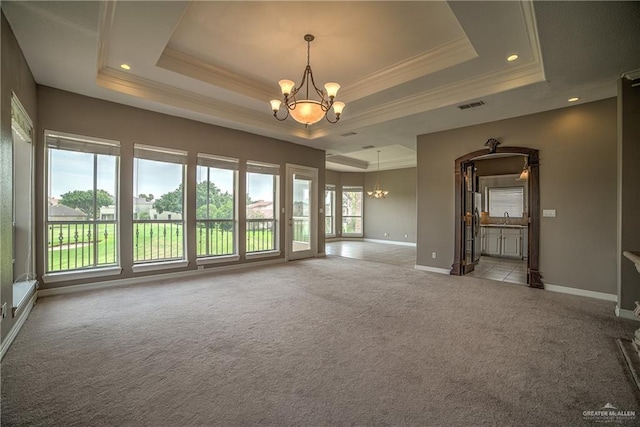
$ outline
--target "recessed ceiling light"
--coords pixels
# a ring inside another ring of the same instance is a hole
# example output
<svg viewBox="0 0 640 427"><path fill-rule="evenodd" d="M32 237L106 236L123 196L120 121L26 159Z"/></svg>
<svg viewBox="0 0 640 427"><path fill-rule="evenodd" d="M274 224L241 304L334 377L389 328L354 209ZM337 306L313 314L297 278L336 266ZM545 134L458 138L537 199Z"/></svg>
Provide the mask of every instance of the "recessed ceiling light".
<svg viewBox="0 0 640 427"><path fill-rule="evenodd" d="M507 60L510 62L517 60L520 57L516 54L513 54L509 56L508 55Z"/></svg>
<svg viewBox="0 0 640 427"><path fill-rule="evenodd" d="M569 102L575 102L579 100L581 98L575 97L571 97L573 98L569 98L568 101Z"/></svg>
<svg viewBox="0 0 640 427"><path fill-rule="evenodd" d="M124 63L120 65L121 68L125 70L129 70L131 69L130 65L129 65L125 63Z"/></svg>

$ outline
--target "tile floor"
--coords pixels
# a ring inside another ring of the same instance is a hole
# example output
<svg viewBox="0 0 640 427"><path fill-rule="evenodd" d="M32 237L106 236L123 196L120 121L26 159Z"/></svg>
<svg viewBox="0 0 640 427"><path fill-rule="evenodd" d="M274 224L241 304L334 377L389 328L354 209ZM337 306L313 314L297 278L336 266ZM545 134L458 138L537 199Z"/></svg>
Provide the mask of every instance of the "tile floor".
<svg viewBox="0 0 640 427"><path fill-rule="evenodd" d="M412 268L415 268L416 252L415 247L373 242L357 241L338 241L326 243L325 251L328 256L339 256ZM527 275L527 260L517 260L483 256L474 271L468 274L469 276L526 285Z"/></svg>
<svg viewBox="0 0 640 427"><path fill-rule="evenodd" d="M501 281L526 285L527 281L527 261L514 259L493 257L483 256L475 267L474 271L466 275L472 277L484 278L497 281Z"/></svg>
<svg viewBox="0 0 640 427"><path fill-rule="evenodd" d="M416 247L374 242L356 241L337 241L333 242L326 242L325 251L328 256L332 255L369 261L395 265L412 268L415 268L416 252Z"/></svg>

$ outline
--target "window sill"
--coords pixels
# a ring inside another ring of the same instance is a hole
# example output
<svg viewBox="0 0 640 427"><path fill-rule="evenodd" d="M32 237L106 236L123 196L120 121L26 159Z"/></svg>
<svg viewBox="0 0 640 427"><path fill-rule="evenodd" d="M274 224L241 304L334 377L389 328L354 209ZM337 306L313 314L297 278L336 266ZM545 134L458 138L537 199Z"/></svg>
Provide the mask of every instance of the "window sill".
<svg viewBox="0 0 640 427"><path fill-rule="evenodd" d="M239 255L224 255L226 256L207 257L199 258L195 261L197 265L205 265L222 263L239 261L240 259Z"/></svg>
<svg viewBox="0 0 640 427"><path fill-rule="evenodd" d="M132 271L135 273L142 272L162 270L179 268L183 268L189 266L189 261L185 260L180 260L176 261L158 262L151 263L137 264L132 267Z"/></svg>
<svg viewBox="0 0 640 427"><path fill-rule="evenodd" d="M244 258L248 260L255 259L273 257L279 256L281 251L277 250L273 250L275 251L265 251L263 252L247 253Z"/></svg>
<svg viewBox="0 0 640 427"><path fill-rule="evenodd" d="M100 268L88 270L72 271L68 272L52 273L45 274L42 278L44 283L59 283L59 282L76 280L94 278L99 277L120 275L123 269L119 267L109 267L107 268Z"/></svg>

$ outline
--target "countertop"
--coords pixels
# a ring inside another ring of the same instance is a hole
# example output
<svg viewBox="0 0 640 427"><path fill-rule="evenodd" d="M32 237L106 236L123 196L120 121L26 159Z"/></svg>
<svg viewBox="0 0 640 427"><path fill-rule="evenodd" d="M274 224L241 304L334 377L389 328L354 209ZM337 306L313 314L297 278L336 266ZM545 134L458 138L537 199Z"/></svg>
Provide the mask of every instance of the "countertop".
<svg viewBox="0 0 640 427"><path fill-rule="evenodd" d="M483 227L502 228L510 228L525 229L529 227L525 225L520 225L502 224L480 224L482 228Z"/></svg>

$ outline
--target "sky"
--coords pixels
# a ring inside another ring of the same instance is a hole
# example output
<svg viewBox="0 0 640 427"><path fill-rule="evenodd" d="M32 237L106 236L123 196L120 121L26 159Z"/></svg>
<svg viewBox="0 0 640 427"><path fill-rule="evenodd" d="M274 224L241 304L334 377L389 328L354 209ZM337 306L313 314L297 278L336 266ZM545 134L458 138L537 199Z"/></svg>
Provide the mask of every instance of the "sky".
<svg viewBox="0 0 640 427"><path fill-rule="evenodd" d="M94 165L93 154L62 150L50 150L50 195L59 199L61 195L69 191L80 190L93 190L93 169ZM148 160L136 159L134 165L134 186L133 191L134 195L145 194L152 194L157 198L176 189L181 181L182 171L181 165ZM99 155L97 166L97 189L106 190L111 196L115 194L116 163L114 156ZM258 174L250 174L247 184L252 200L269 200L273 198L271 186L272 181L270 176ZM224 170L212 169L210 178L222 192L233 193L233 180L231 174ZM196 176L199 183L207 178L205 176Z"/></svg>

